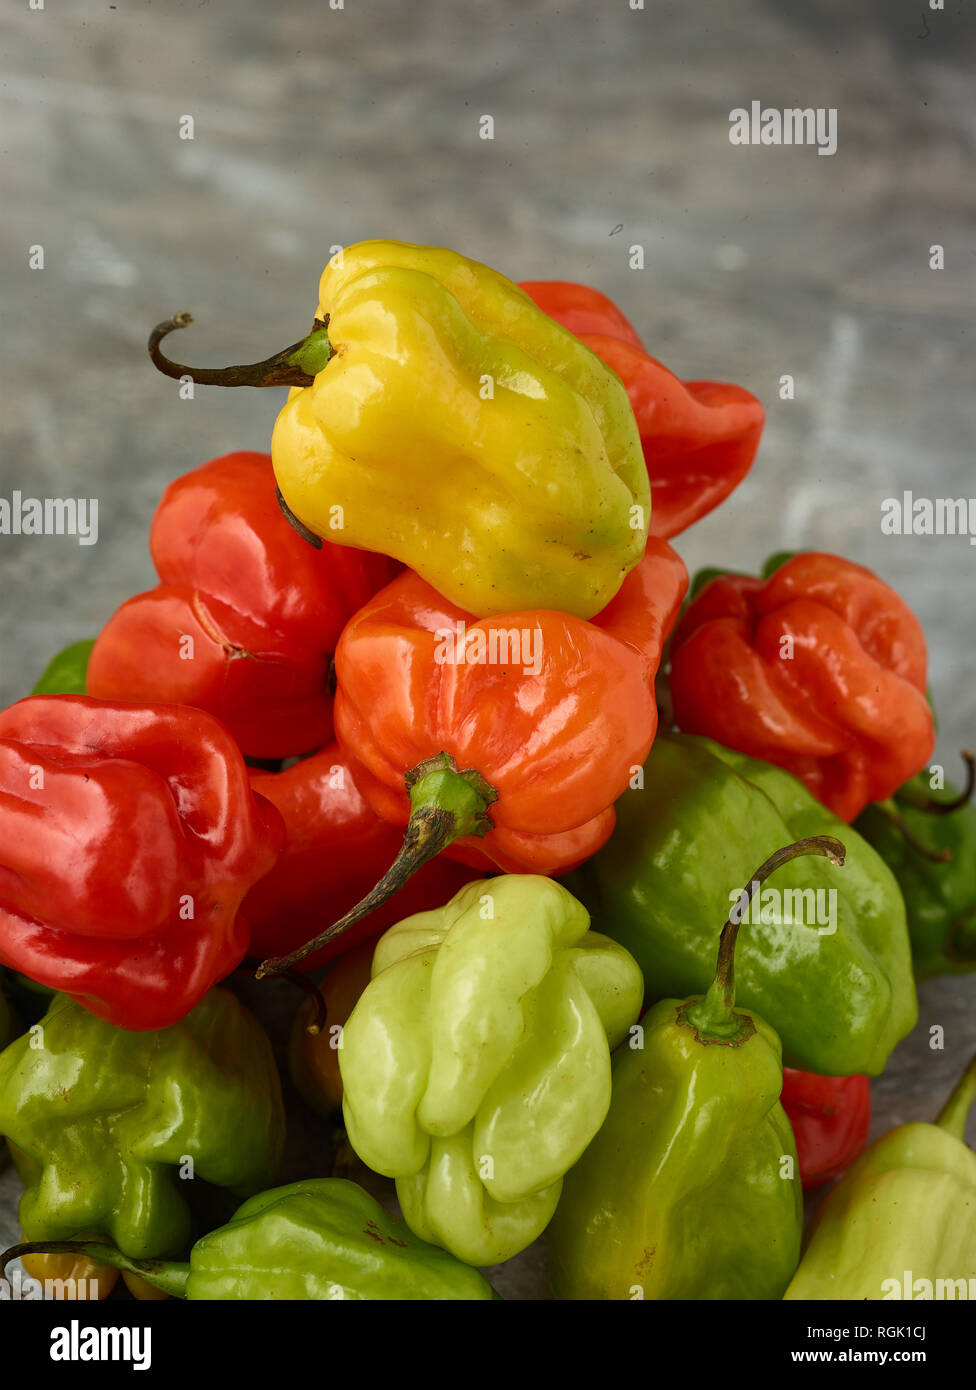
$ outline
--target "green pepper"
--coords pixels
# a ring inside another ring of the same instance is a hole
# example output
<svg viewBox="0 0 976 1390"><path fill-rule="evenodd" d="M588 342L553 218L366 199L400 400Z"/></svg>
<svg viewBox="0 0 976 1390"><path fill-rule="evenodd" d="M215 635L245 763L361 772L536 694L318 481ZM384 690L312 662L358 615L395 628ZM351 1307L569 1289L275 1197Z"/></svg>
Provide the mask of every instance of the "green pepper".
<svg viewBox="0 0 976 1390"><path fill-rule="evenodd" d="M816 854L844 864L844 845L828 836L803 840L779 850L755 872L722 930L714 978L703 997L663 1000L649 1009L629 1047L622 1047L613 1061L613 1098L606 1122L564 1182L563 1194L548 1232L551 1286L557 1297L572 1299L779 1299L799 1260L802 1225L802 1190L793 1131L781 1104L782 1050L777 1034L758 1014L735 1007L735 946L746 903L770 874L794 858Z"/></svg>
<svg viewBox="0 0 976 1390"><path fill-rule="evenodd" d="M556 1206L563 1176L599 1129L610 1103L610 1053L639 1015L642 987L639 969L626 950L590 930L588 913L563 887L543 877L509 875L465 885L442 909L414 915L388 930L376 945L370 981L344 1026L340 1054L345 1124L351 1145L369 1167L396 1180L401 1210L414 1233L475 1265L494 1264L510 1258L542 1233Z"/></svg>
<svg viewBox="0 0 976 1390"><path fill-rule="evenodd" d="M57 654L49 663L33 688L32 695L65 693L86 694L87 670L95 639L86 639L70 645Z"/></svg>
<svg viewBox="0 0 976 1390"><path fill-rule="evenodd" d="M104 1232L128 1257L151 1257L181 1253L191 1237L191 1189L223 1188L241 1197L261 1189L276 1176L283 1148L284 1118L279 1079L268 1039L255 1018L226 990L214 988L182 1022L160 1031L128 1032L95 1017L64 995L56 996L42 1022L0 1054L0 1131L13 1143L17 1165L27 1185L18 1210L27 1240L59 1240L86 1230Z"/></svg>
<svg viewBox="0 0 976 1390"><path fill-rule="evenodd" d="M643 770L643 788L628 790L616 804L617 826L607 845L566 881L607 934L632 951L644 973L648 1000L704 991L712 975L712 943L708 926L728 904L730 888L777 845L802 837L825 834L842 837L848 849L847 868L839 885L819 860L803 859L783 870L783 892L767 891L739 957L739 997L744 1007L756 1009L779 1034L788 1066L829 1075L879 1074L894 1046L916 1023L917 1006L903 900L896 880L877 852L815 799L793 775L697 736L659 735Z"/></svg>
<svg viewBox="0 0 976 1390"><path fill-rule="evenodd" d="M808 1233L804 1255L784 1298L788 1300L972 1299L976 1294L976 1154L964 1142L966 1121L976 1093L976 1061L974 1057L934 1124L913 1122L898 1127L869 1146L818 1209Z"/></svg>
<svg viewBox="0 0 976 1390"><path fill-rule="evenodd" d="M138 1276L174 1297L195 1301L426 1300L481 1301L499 1297L479 1272L415 1237L403 1221L396 1219L356 1184L342 1179L313 1179L287 1185L253 1196L241 1206L227 1224L196 1241L187 1262L131 1259L104 1242L35 1242L13 1247L0 1258L0 1276L9 1260L31 1253L79 1253Z"/></svg>
<svg viewBox="0 0 976 1390"><path fill-rule="evenodd" d="M916 977L922 979L942 974L958 974L976 970L976 809L970 799L973 764L970 760L969 789L960 794L951 783L937 791L930 789L928 772L920 774L898 791L891 802L869 805L855 823L857 830L870 842L893 871L901 887L905 899Z"/></svg>

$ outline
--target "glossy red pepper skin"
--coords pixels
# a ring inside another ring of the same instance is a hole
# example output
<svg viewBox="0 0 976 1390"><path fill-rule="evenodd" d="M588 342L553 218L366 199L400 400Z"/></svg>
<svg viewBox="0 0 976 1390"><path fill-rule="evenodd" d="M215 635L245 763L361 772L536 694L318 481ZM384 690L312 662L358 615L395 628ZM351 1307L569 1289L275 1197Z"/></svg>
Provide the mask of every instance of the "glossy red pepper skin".
<svg viewBox="0 0 976 1390"><path fill-rule="evenodd" d="M684 732L709 736L725 746L787 769L840 818L851 822L869 802L883 801L927 764L935 745L934 721L926 695L927 650L920 623L902 599L870 570L834 555L810 552L791 557L764 580L730 573L711 580L687 608L672 637L670 687L676 723Z"/></svg>
<svg viewBox="0 0 976 1390"><path fill-rule="evenodd" d="M243 759L227 730L208 714L190 707L115 704L73 694L25 698L0 714L0 962L70 996L98 1017L131 1031L164 1028L186 1016L211 986L235 968L247 952L249 932L237 909L250 885L270 869L285 837L280 815L272 805L252 793Z"/></svg>
<svg viewBox="0 0 976 1390"><path fill-rule="evenodd" d="M804 1190L809 1190L822 1185L843 1173L865 1147L869 1135L871 1115L871 1097L869 1077L861 1075L831 1077L784 1068L781 1102L791 1123L796 1141L800 1174Z"/></svg>
<svg viewBox="0 0 976 1390"><path fill-rule="evenodd" d="M459 769L475 768L498 794L488 811L494 826L483 839L470 836L457 840L444 853L465 863L512 872L560 873L581 862L607 840L614 824L613 803L645 760L658 725L653 682L663 647L688 585L684 564L667 543L652 538L642 561L627 577L613 601L591 622L547 609L476 620L448 603L411 571L402 575L360 610L345 629L335 655L338 684L335 712L337 737L352 759L357 783L377 814L394 826L407 824L411 807L404 786L404 773L442 751L452 755ZM439 631L455 631L463 622L470 641L476 632L528 631L542 644L537 674L526 674L525 664L438 663Z"/></svg>
<svg viewBox="0 0 976 1390"><path fill-rule="evenodd" d="M285 825L286 844L275 866L248 893L242 909L251 931L251 954L260 957L285 954L312 937L358 902L392 863L401 845L402 834L375 814L358 786L348 754L335 743L279 773L249 769L251 787L278 807ZM304 971L316 969L413 913L439 908L479 873L440 856L419 869L396 896L295 967Z"/></svg>
<svg viewBox="0 0 976 1390"><path fill-rule="evenodd" d="M161 583L124 603L99 634L88 665L88 693L100 698L185 703L210 711L228 726L246 757L277 758L307 753L332 737L331 657L344 623L368 598L391 579L400 567L386 557L326 542L316 551L288 524L278 507L270 456L242 451L213 460L174 481L165 491L152 522L149 547Z"/></svg>
<svg viewBox="0 0 976 1390"><path fill-rule="evenodd" d="M652 490L651 536L674 537L719 505L747 475L758 448L765 420L762 404L750 393L737 385L704 381L683 382L646 351L637 332L613 302L594 289L567 282L523 282L522 286L540 308L587 344L622 379L638 424Z"/></svg>

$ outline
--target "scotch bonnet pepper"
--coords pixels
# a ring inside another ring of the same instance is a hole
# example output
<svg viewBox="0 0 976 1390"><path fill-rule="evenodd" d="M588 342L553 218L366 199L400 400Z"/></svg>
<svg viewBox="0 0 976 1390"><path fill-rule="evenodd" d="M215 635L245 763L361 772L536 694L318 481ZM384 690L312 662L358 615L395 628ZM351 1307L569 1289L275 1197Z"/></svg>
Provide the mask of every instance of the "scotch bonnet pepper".
<svg viewBox="0 0 976 1390"><path fill-rule="evenodd" d="M0 1133L11 1139L26 1187L18 1210L26 1240L60 1240L91 1229L107 1235L127 1254L135 1257L179 1254L191 1237L195 1190L209 1186L232 1191L240 1198L264 1187L275 1178L284 1146L284 1114L278 1076L269 1041L259 1023L227 990L213 989L180 1023L158 1031L131 1033L96 1018L64 995L57 995L38 1027L0 1053Z"/></svg>
<svg viewBox="0 0 976 1390"><path fill-rule="evenodd" d="M263 964L265 973L292 965L385 902L418 867L440 851L476 867L561 874L593 853L609 836L614 823L613 803L648 753L657 727L654 676L688 581L684 564L666 542L651 538L645 556L607 608L592 622L545 609L478 621L450 605L416 575L407 570L363 608L347 625L337 649L336 729L364 796L382 819L408 828L399 856L374 891L302 949Z"/></svg>
<svg viewBox="0 0 976 1390"><path fill-rule="evenodd" d="M650 490L636 425L624 386L597 356L536 306L527 294L499 273L452 251L389 241L367 241L347 248L330 261L321 278L315 328L309 338L256 367L203 372L167 361L158 347L166 333L190 320L185 314L160 325L149 340L153 361L167 374L219 385L293 385L271 437L274 468L285 504L307 532L392 556L409 565L452 603L477 617L530 608L555 608L587 619L605 607L644 552L650 509Z"/></svg>
<svg viewBox="0 0 976 1390"><path fill-rule="evenodd" d="M972 1060L934 1124L911 1123L900 1126L869 1146L815 1213L801 1263L784 1297L788 1300L970 1299L976 1283L976 1153L964 1142L966 1123L976 1092L976 1059Z"/></svg>
<svg viewBox="0 0 976 1390"><path fill-rule="evenodd" d="M720 936L715 974L704 996L663 1000L646 1012L637 1034L614 1058L612 1100L606 1122L567 1179L548 1237L552 1288L558 1297L576 1299L771 1299L781 1297L798 1263L802 1230L802 1199L794 1137L779 1098L782 1085L781 1046L775 1031L758 1014L735 1007L735 948L743 916L741 903L733 908ZM754 872L740 899L747 901L771 874L794 858L817 853L842 866L845 846L831 838L818 836L780 848Z"/></svg>
<svg viewBox="0 0 976 1390"><path fill-rule="evenodd" d="M800 1174L804 1190L813 1189L835 1178L849 1166L865 1146L869 1135L871 1112L870 1082L867 1076L830 1077L784 1068L781 1102L791 1125L796 1142Z"/></svg>
<svg viewBox="0 0 976 1390"><path fill-rule="evenodd" d="M646 351L640 337L621 311L601 292L572 282L524 282L522 286L545 312L576 335L612 369L625 385L638 426L653 498L650 534L670 539L719 505L747 475L757 451L765 419L762 404L745 389L731 384L703 381L683 382Z"/></svg>
<svg viewBox="0 0 976 1390"><path fill-rule="evenodd" d="M327 742L332 733L332 697L329 685L331 657L344 623L368 598L392 578L396 568L386 557L328 544L316 552L286 522L276 502L274 476L268 455L241 451L211 461L174 481L165 491L152 522L149 547L161 583L124 603L98 636L87 670L87 693L100 698L182 703L205 709L226 723L246 757L275 758L307 753Z"/></svg>
<svg viewBox="0 0 976 1390"><path fill-rule="evenodd" d="M491 1300L498 1297L480 1273L421 1240L354 1183L339 1179L312 1179L279 1187L252 1197L239 1208L228 1223L197 1240L186 1262L132 1259L113 1246L96 1241L29 1244L10 1248L0 1259L0 1278L6 1263L35 1249L86 1255L137 1276L173 1296L191 1301Z"/></svg>
<svg viewBox="0 0 976 1390"><path fill-rule="evenodd" d="M589 929L588 913L564 888L539 876L503 876L484 884L469 884L439 911L416 915L391 928L377 943L370 981L343 1029L340 1063L346 1129L353 1148L372 1169L396 1179L400 1208L414 1233L477 1265L507 1260L535 1240L553 1215L564 1175L599 1130L610 1103L610 1053L638 1017L643 990L639 969L627 951Z"/></svg>
<svg viewBox="0 0 976 1390"><path fill-rule="evenodd" d="M811 553L792 556L762 580L732 573L711 580L690 605L672 635L670 686L676 722L685 732L707 735L732 748L776 764L797 775L819 799L845 821L853 820L869 802L884 800L926 764L936 742L933 717L926 695L927 650L920 623L901 598L869 570L834 555Z"/></svg>
<svg viewBox="0 0 976 1390"><path fill-rule="evenodd" d="M250 789L243 759L226 728L207 713L186 706L118 704L75 695L46 695L23 699L0 714L0 961L37 981L70 994L94 1014L127 1029L157 1029L179 1021L212 985L236 967L246 953L249 934L237 908L249 887L272 866L285 832L278 811Z"/></svg>
<svg viewBox="0 0 976 1390"><path fill-rule="evenodd" d="M639 785L618 800L616 830L606 846L567 881L605 932L633 952L644 973L649 1000L705 991L713 974L713 935L709 928L751 868L772 847L799 837L827 835L842 839L848 852L843 875L836 875L818 858L803 858L780 869L775 890L768 889L750 906L750 928L737 949L738 996L743 1007L757 1010L779 1034L787 1062L793 1067L834 1076L881 1073L892 1049L916 1024L917 1006L903 898L891 872L873 848L823 806L789 773L704 739L682 734L658 736Z"/></svg>
<svg viewBox="0 0 976 1390"><path fill-rule="evenodd" d="M976 809L971 800L976 763L971 753L965 754L969 771L966 788L959 794L951 784L933 790L928 774L920 774L897 791L891 802L868 806L855 823L858 830L876 849L895 874L905 898L916 976L921 979L942 974L958 974L976 970Z"/></svg>

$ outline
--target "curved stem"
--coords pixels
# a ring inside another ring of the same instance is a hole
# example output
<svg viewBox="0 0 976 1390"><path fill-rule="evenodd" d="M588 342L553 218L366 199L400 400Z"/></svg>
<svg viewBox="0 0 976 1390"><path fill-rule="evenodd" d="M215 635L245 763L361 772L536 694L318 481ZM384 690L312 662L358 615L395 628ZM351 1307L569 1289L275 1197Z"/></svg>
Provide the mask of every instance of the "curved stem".
<svg viewBox="0 0 976 1390"><path fill-rule="evenodd" d="M314 548L320 551L323 547L323 539L317 535L300 520L292 510L286 501L277 483L275 487L276 499L280 510L289 524L299 535L304 540Z"/></svg>
<svg viewBox="0 0 976 1390"><path fill-rule="evenodd" d="M196 384L230 387L248 386L259 388L288 386L309 387L332 354L327 334L328 319L315 320L312 332L302 340L258 363L214 369L194 368L172 361L163 354L160 344L169 334L193 323L192 314L181 312L159 324L152 330L148 342L149 355L157 369L165 375L178 380L188 377Z"/></svg>
<svg viewBox="0 0 976 1390"><path fill-rule="evenodd" d="M963 1141L970 1111L976 1096L976 1056L974 1056L958 1081L934 1123Z"/></svg>
<svg viewBox="0 0 976 1390"><path fill-rule="evenodd" d="M704 998L684 1010L684 1016L700 1034L713 1034L721 1038L739 1030L733 1011L735 999L734 957L739 928L754 894L777 869L796 858L807 855L822 855L836 865L843 866L847 851L842 842L830 836L817 836L803 839L781 848L763 862L739 895L721 932L715 976Z"/></svg>
<svg viewBox="0 0 976 1390"><path fill-rule="evenodd" d="M896 793L897 800L913 809L934 815L948 815L965 807L971 800L976 789L976 756L969 750L963 750L961 756L967 766L966 782L962 791L954 798L944 801L923 794L916 788L908 784Z"/></svg>
<svg viewBox="0 0 976 1390"><path fill-rule="evenodd" d="M312 1020L306 1028L306 1032L314 1036L320 1034L326 1023L326 1005L320 989L309 977L295 970L285 968L277 973L300 989L312 1003L313 1012ZM256 979L262 978L262 963L258 958L246 957L238 968L238 972L245 973Z"/></svg>
<svg viewBox="0 0 976 1390"><path fill-rule="evenodd" d="M947 847L940 850L935 850L926 845L911 828L895 806L893 801L875 803L875 808L898 832L913 851L931 862L939 863L948 862L952 857L952 851Z"/></svg>
<svg viewBox="0 0 976 1390"><path fill-rule="evenodd" d="M412 807L402 845L392 865L369 893L340 919L301 947L285 956L269 958L260 965L256 973L258 979L285 971L349 929L394 896L417 870L456 840L466 836L483 837L493 827L486 808L497 799L497 793L475 769L458 770L453 758L444 751L423 762L406 774L405 781Z"/></svg>
<svg viewBox="0 0 976 1390"><path fill-rule="evenodd" d="M186 1298L186 1286L190 1271L189 1263L175 1261L130 1259L114 1246L96 1241L79 1240L75 1241L47 1241L25 1242L10 1247L0 1255L0 1278L4 1278L8 1264L24 1255L68 1254L81 1256L139 1276L155 1287L176 1298Z"/></svg>

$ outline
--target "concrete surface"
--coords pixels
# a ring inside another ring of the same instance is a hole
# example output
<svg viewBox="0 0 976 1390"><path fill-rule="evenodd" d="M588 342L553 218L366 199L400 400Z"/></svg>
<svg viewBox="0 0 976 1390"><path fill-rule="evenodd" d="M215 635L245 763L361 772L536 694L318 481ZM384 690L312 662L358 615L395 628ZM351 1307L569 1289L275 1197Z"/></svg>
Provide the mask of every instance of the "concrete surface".
<svg viewBox="0 0 976 1390"><path fill-rule="evenodd" d="M19 697L59 646L96 630L122 599L153 582L145 531L165 482L205 458L239 447L265 447L280 395L204 389L190 402L150 368L143 349L149 326L180 308L198 319L178 347L195 364L253 360L301 336L314 308L317 277L333 246L376 235L452 245L517 277L590 281L619 301L657 354L682 376L736 379L764 399L769 423L754 473L726 505L677 543L690 566L720 563L749 570L772 550L800 547L834 550L873 567L915 606L927 630L944 763L976 738L976 651L973 598L976 551L964 537L883 536L880 504L907 489L932 498L974 495L973 311L976 108L971 80L976 28L959 0L933 12L923 0L822 0L628 5L627 0L347 0L340 11L321 0L49 2L44 9L7 8L0 29L3 207L0 236L4 281L0 495L98 497L99 543L84 548L69 536L0 537L0 700ZM925 985L922 1023L876 1086L876 1129L927 1115L976 1042L976 980ZM729 144L729 112L751 104L837 108L838 151ZM502 1291L545 1296L540 1258L532 1251L505 1271ZM0 1236L12 1239L14 1186L7 1175ZM928 1028L945 1028L945 1052L930 1051ZM780 400L780 377L794 376L795 400ZM945 269L929 269L932 245L944 246ZM44 269L29 269L29 248L43 246ZM494 140L478 138L482 116L494 117ZM644 270L628 268L633 245L644 247ZM183 117L193 117L193 140L179 137Z"/></svg>

